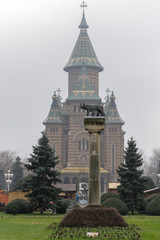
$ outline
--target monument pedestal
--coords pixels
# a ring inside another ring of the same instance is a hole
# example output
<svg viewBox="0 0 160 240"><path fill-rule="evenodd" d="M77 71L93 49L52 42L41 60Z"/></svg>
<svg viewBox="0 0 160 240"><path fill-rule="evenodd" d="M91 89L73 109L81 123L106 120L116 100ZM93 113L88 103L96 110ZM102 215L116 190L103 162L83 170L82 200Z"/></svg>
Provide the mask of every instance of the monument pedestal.
<svg viewBox="0 0 160 240"><path fill-rule="evenodd" d="M90 137L90 165L89 188L89 205L83 208L74 208L66 214L60 223L59 227L84 227L113 226L117 226L124 227L128 226L128 225L123 218L116 209L112 208L107 208L100 205L100 132L104 129L105 121L105 117L85 117L84 121L85 129L89 131Z"/></svg>
<svg viewBox="0 0 160 240"><path fill-rule="evenodd" d="M100 205L100 134L103 129L104 129L105 123L105 118L103 117L85 117L84 120L85 130L89 130L88 131L90 135L90 164L89 183L89 205Z"/></svg>

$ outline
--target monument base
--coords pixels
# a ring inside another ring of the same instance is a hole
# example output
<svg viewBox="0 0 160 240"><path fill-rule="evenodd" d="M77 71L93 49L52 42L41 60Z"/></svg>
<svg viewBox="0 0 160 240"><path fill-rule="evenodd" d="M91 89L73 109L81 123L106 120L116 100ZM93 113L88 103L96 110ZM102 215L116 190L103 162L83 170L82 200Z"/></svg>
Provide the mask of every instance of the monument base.
<svg viewBox="0 0 160 240"><path fill-rule="evenodd" d="M83 208L77 207L76 207L66 214L60 223L59 227L94 227L103 226L103 227L107 226L112 227L110 226L127 227L128 225L124 219L116 209L112 208L106 208L100 205L89 205Z"/></svg>

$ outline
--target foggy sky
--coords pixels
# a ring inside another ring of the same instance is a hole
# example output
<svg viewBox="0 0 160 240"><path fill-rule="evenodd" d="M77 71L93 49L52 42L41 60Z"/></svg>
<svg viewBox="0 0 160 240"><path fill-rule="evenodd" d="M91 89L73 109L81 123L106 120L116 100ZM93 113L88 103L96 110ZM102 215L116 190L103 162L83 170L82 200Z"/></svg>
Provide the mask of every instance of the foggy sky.
<svg viewBox="0 0 160 240"><path fill-rule="evenodd" d="M52 102L52 96L55 90L61 88L62 102L67 98L68 78L67 73L63 71L63 67L67 62L70 56L79 34L79 26L82 14L82 10L79 6L82 1L76 0L1 0L0 5L0 117L0 151L5 150L17 151L17 153L21 158L28 157L32 150L32 145L37 144L37 140L41 136L41 132L44 128L43 122L47 116ZM104 69L100 76L100 96L103 100L106 95L105 90L108 88L115 93L117 106L121 117L125 122L124 128L125 133L125 143L133 135L139 148L145 151L146 155L150 156L153 148L160 147L160 52L160 0L86 0L88 7L86 10L86 19L89 26L88 33L98 58Z"/></svg>

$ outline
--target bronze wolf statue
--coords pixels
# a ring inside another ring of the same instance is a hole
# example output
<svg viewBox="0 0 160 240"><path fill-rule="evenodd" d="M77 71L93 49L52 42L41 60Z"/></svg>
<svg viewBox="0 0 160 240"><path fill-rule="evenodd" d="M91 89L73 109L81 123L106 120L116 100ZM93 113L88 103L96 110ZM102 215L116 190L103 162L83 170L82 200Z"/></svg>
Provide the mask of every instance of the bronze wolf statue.
<svg viewBox="0 0 160 240"><path fill-rule="evenodd" d="M90 111L92 114L93 117L96 113L96 116L99 116L101 113L101 116L105 116L103 109L103 107L99 105L88 105L84 103L79 105L81 106L80 107L85 110L87 111L87 116L89 116Z"/></svg>

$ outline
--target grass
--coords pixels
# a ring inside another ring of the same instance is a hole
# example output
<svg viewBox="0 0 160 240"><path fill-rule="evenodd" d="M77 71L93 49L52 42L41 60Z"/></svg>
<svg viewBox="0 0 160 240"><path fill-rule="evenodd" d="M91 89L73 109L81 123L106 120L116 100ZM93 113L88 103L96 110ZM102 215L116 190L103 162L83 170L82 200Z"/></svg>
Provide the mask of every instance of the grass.
<svg viewBox="0 0 160 240"><path fill-rule="evenodd" d="M0 213L0 240L47 240L51 239L50 237L54 232L52 228L47 228L50 224L55 223L59 223L63 216L64 215L54 215L46 213L42 216L37 214L37 213L25 215L17 215L15 216L3 213ZM141 230L136 230L140 235L142 240L160 240L160 217L158 216L135 215L130 215L125 217L126 221L130 224L134 224L138 226ZM72 237L72 240L80 239L82 240L87 238L79 238ZM69 229L68 233L72 233L71 229ZM71 240L71 237L67 238ZM95 239L101 239L96 237ZM111 238L106 238L109 240ZM98 229L94 229L94 231L96 230ZM100 231L102 230L97 230Z"/></svg>
<svg viewBox="0 0 160 240"><path fill-rule="evenodd" d="M63 216L48 214L44 214L43 216L36 214L32 214L18 215L14 216L9 214L0 213L0 240L41 240L48 239L48 236L51 235L52 231L51 230L47 230L47 226L54 222L59 222L62 217Z"/></svg>

